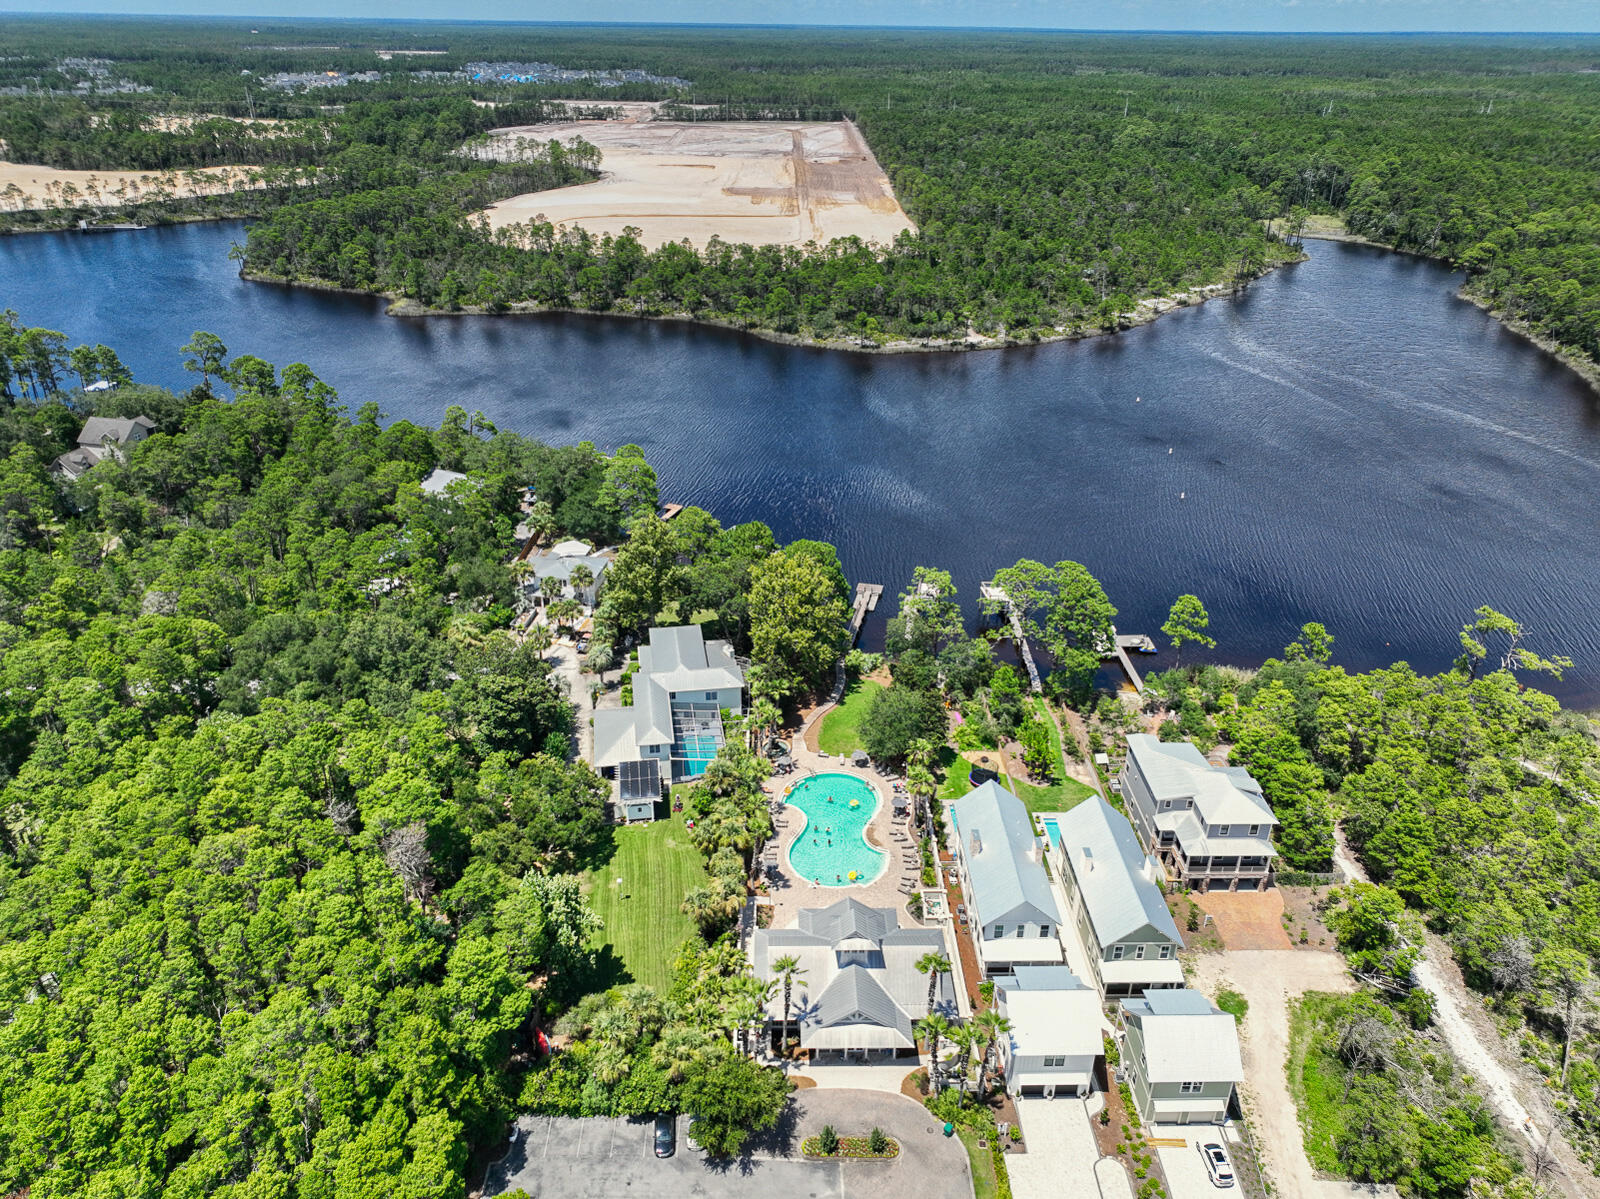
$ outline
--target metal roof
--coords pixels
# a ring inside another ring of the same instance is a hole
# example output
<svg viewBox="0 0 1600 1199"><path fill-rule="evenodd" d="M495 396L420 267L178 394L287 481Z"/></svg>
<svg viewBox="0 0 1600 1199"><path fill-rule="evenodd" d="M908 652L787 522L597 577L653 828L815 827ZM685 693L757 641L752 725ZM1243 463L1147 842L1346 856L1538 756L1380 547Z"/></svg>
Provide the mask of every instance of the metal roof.
<svg viewBox="0 0 1600 1199"><path fill-rule="evenodd" d="M1148 734L1132 734L1127 738L1129 754L1137 764L1155 800L1192 798L1206 824L1251 825L1256 824L1272 825L1278 823L1263 796L1260 784L1241 767L1215 767L1208 763L1195 746L1188 742L1163 742Z"/></svg>
<svg viewBox="0 0 1600 1199"><path fill-rule="evenodd" d="M1059 831L1060 853L1073 873L1096 936L1102 948L1123 939L1147 926L1181 946L1181 936L1155 880L1154 865L1143 851L1129 821L1098 794L1053 818Z"/></svg>
<svg viewBox="0 0 1600 1199"><path fill-rule="evenodd" d="M1150 1083L1191 1082L1242 1082L1243 1072L1235 1018L1217 1009L1200 992L1181 988L1146 991L1142 998L1121 1001L1128 1020L1137 1023L1144 1047L1143 1074Z"/></svg>
<svg viewBox="0 0 1600 1199"><path fill-rule="evenodd" d="M431 472L419 485L425 493L440 495L445 493L447 488L452 484L468 477L463 473L439 468Z"/></svg>
<svg viewBox="0 0 1600 1199"><path fill-rule="evenodd" d="M1016 796L991 780L950 805L956 827L958 846L973 890L970 900L981 924L1028 921L1058 925L1061 921L1044 866L1039 857L1039 842L1025 806Z"/></svg>
<svg viewBox="0 0 1600 1199"><path fill-rule="evenodd" d="M147 434L155 431L156 423L145 415L132 418L91 417L86 420L78 438L78 445L99 448L106 439L119 444L125 443L137 427L142 428Z"/></svg>

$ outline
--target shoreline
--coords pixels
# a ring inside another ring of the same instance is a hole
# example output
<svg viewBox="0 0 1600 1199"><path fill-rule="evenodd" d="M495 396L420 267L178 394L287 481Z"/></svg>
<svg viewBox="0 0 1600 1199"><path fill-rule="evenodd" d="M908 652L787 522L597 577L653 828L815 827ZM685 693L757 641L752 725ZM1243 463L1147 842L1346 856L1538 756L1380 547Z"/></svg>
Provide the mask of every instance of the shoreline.
<svg viewBox="0 0 1600 1199"><path fill-rule="evenodd" d="M1303 255L1272 264L1241 284L1211 283L1172 295L1142 299L1112 329L1056 326L1054 331L1019 337L970 334L965 338L925 339L898 339L881 342L862 337L819 338L768 329L747 327L730 320L683 312L651 313L514 303L499 312L468 304L453 310L433 308L397 294L349 288L322 280L300 280L240 269L240 277L249 281L388 301L385 315L398 318L535 316L553 314L666 322L717 328L795 347L836 352L872 354L951 353L1028 347L1081 340L1125 332L1150 323L1165 314L1243 292L1248 286L1278 268L1305 260Z"/></svg>
<svg viewBox="0 0 1600 1199"><path fill-rule="evenodd" d="M1507 329L1565 365L1581 378L1593 393L1600 396L1600 362L1586 354L1537 331L1524 319L1509 314L1494 305L1494 301L1470 291L1471 274L1455 292L1457 298L1482 310ZM1305 239L1369 246L1390 253L1409 255L1429 261L1448 264L1448 260L1440 256L1402 248L1350 232L1344 227L1342 219L1323 217L1315 231L1308 229L1300 235Z"/></svg>

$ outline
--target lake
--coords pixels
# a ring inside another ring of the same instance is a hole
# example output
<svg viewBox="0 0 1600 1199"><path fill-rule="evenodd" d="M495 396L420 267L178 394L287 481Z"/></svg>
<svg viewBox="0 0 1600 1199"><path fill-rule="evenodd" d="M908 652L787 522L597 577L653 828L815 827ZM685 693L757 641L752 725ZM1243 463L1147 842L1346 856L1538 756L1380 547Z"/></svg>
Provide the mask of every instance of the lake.
<svg viewBox="0 0 1600 1199"><path fill-rule="evenodd" d="M1251 665L1282 649L1306 620L1322 620L1336 636L1335 660L1357 670L1403 658L1432 671L1453 659L1460 625L1484 602L1525 622L1530 648L1576 660L1556 694L1587 707L1600 703L1600 548L1595 512L1600 483L1600 404L1578 376L1454 295L1460 277L1435 263L1363 247L1311 242L1308 261L1273 273L1241 297L1208 302L1118 336L1000 351L884 356L810 350L692 325L564 315L393 319L376 300L243 282L225 255L243 227L229 222L100 235L33 235L0 239L0 301L34 323L114 347L141 380L187 387L178 347L198 328L220 334L232 353L308 363L351 407L375 400L388 417L436 424L448 404L481 410L499 426L557 442L639 443L660 475L662 499L704 505L726 524L759 518L784 539L805 536L834 542L850 577L900 589L918 563L951 569L970 611L981 579L1022 557L1085 562L1121 611L1119 628L1155 636L1175 595L1194 591L1210 608L1217 660ZM886 598L867 634L876 638L894 606Z"/></svg>

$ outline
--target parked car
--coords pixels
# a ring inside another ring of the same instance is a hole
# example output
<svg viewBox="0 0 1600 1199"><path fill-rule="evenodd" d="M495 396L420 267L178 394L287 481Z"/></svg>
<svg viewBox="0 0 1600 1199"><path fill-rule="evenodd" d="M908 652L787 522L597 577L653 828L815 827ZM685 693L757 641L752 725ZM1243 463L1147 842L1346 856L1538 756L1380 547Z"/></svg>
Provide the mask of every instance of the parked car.
<svg viewBox="0 0 1600 1199"><path fill-rule="evenodd" d="M698 1117L691 1117L685 1136L686 1143L693 1152L704 1152L703 1147L696 1138L697 1125Z"/></svg>
<svg viewBox="0 0 1600 1199"><path fill-rule="evenodd" d="M676 1116L661 1114L656 1117L654 1127L654 1153L657 1158L665 1159L674 1156L676 1145Z"/></svg>
<svg viewBox="0 0 1600 1199"><path fill-rule="evenodd" d="M1201 1155L1213 1185L1219 1188L1228 1188L1235 1186L1235 1178L1231 1161L1224 1147L1218 1142L1197 1143L1197 1148Z"/></svg>

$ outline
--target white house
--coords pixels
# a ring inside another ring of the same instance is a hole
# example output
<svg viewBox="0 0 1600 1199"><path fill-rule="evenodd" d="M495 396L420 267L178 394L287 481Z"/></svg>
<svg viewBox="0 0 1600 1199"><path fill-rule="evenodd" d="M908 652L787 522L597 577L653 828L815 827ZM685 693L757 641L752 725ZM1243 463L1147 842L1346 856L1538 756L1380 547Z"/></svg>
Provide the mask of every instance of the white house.
<svg viewBox="0 0 1600 1199"><path fill-rule="evenodd" d="M1064 966L1017 966L1012 973L996 977L995 1008L1010 1022L1011 1031L1000 1046L1006 1088L1012 1095L1085 1096L1096 1088L1104 1047L1100 995Z"/></svg>
<svg viewBox="0 0 1600 1199"><path fill-rule="evenodd" d="M424 493L435 495L445 495L450 485L468 478L467 474L441 468L437 468L420 482L419 486Z"/></svg>
<svg viewBox="0 0 1600 1199"><path fill-rule="evenodd" d="M1128 758L1117 781L1145 844L1160 857L1170 875L1195 889L1259 890L1270 886L1275 851L1270 838L1277 821L1257 781L1242 767L1211 766L1194 745L1187 742L1163 742L1147 733L1128 736Z"/></svg>
<svg viewBox="0 0 1600 1199"><path fill-rule="evenodd" d="M955 835L958 869L972 914L978 956L986 978L1009 972L1017 965L1061 964L1065 957L1059 937L1060 917L1043 862L1041 845L1026 807L1017 797L992 780L949 805Z"/></svg>
<svg viewBox="0 0 1600 1199"><path fill-rule="evenodd" d="M1149 1123L1221 1123L1227 1120L1237 1084L1244 1079L1236 1022L1230 1014L1221 1011L1199 992L1184 988L1148 992L1142 997L1123 1000L1124 1041L1122 1075L1129 1084L1143 1120Z"/></svg>
<svg viewBox="0 0 1600 1199"><path fill-rule="evenodd" d="M647 644L640 646L638 668L632 678L633 704L627 708L597 710L593 718L593 766L605 777L618 779L624 786L621 797L627 819L650 819L662 785L700 777L725 742L721 712L742 715L744 678L727 641L705 641L699 625L650 629ZM638 794L631 800L626 792L630 783ZM657 779L654 794L649 794L650 779Z"/></svg>
<svg viewBox="0 0 1600 1199"><path fill-rule="evenodd" d="M1142 849L1128 820L1097 794L1085 799L1067 812L1044 814L1041 819L1052 846L1052 859L1068 903L1068 917L1083 946L1096 986L1102 995L1125 996L1156 988L1183 986L1184 978L1178 956L1184 945L1164 898L1159 865Z"/></svg>
<svg viewBox="0 0 1600 1199"><path fill-rule="evenodd" d="M783 986L772 964L787 955L797 959L801 974L792 985L789 1035L798 1035L801 1047L814 1053L836 1053L846 1057L892 1056L916 1051L915 1022L929 1014L929 977L915 967L929 952L949 956L943 932L936 928L901 928L893 908L873 908L849 897L824 908L800 910L793 928L755 930L750 944L754 977L776 983L765 1009L775 1028L784 1019ZM958 1014L951 974L945 971L933 978L933 1010L953 1020Z"/></svg>
<svg viewBox="0 0 1600 1199"><path fill-rule="evenodd" d="M569 540L558 544L547 552L531 555L524 560L528 569L526 586L531 590L538 590L544 578L554 578L561 583L562 589L557 598L575 598L589 609L594 608L603 583L603 577L611 562L610 557L593 552L588 544L581 541ZM573 570L581 566L587 568L592 581L581 588L572 583Z"/></svg>
<svg viewBox="0 0 1600 1199"><path fill-rule="evenodd" d="M156 423L145 415L126 419L99 417L87 419L79 435L76 448L57 457L52 464L52 470L71 480L79 478L94 465L108 456L122 457L121 451L143 440L156 431Z"/></svg>

